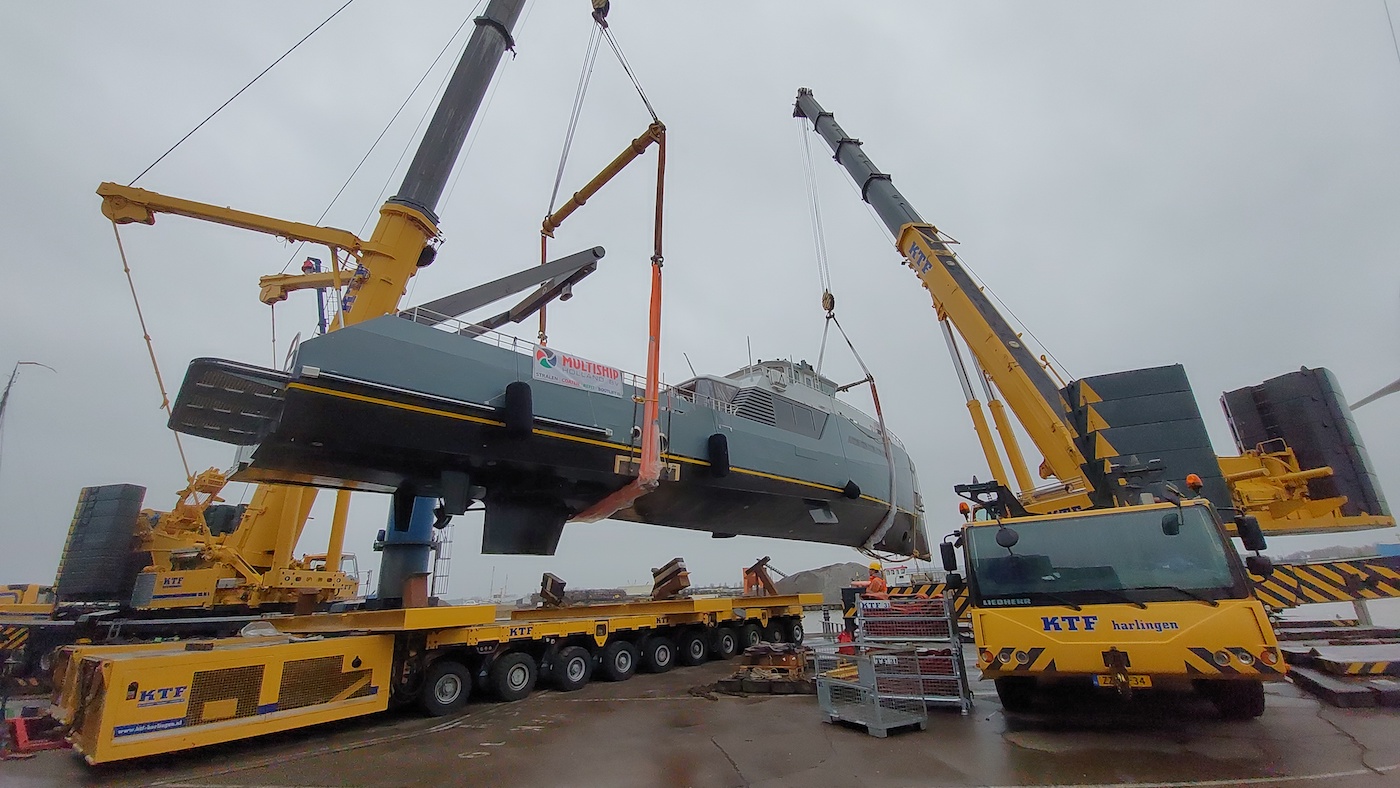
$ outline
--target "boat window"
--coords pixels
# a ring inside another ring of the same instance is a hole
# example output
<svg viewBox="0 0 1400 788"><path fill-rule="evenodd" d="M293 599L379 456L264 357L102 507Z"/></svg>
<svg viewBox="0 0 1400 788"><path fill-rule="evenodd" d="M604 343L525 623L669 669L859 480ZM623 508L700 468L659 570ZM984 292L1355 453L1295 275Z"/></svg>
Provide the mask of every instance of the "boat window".
<svg viewBox="0 0 1400 788"><path fill-rule="evenodd" d="M696 404L716 409L722 410L732 402L737 391L738 387L703 378L695 380L683 385L680 389L692 399Z"/></svg>
<svg viewBox="0 0 1400 788"><path fill-rule="evenodd" d="M775 426L813 438L820 438L828 415L806 405L792 401L782 397L774 397L774 406Z"/></svg>

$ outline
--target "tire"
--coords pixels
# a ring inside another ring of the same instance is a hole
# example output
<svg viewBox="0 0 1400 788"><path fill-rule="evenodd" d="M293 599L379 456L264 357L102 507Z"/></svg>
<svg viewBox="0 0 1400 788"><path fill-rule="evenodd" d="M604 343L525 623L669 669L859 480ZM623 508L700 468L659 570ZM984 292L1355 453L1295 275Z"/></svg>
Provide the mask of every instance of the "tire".
<svg viewBox="0 0 1400 788"><path fill-rule="evenodd" d="M696 666L704 663L709 659L710 649L708 634L704 629L692 628L682 633L677 643L678 659L684 666Z"/></svg>
<svg viewBox="0 0 1400 788"><path fill-rule="evenodd" d="M456 713L467 705L472 686L472 676L467 667L461 663L450 659L440 659L432 664L424 675L424 680L418 696L419 705L425 713L431 716L443 716Z"/></svg>
<svg viewBox="0 0 1400 788"><path fill-rule="evenodd" d="M787 642L801 646L805 637L805 631L801 616L794 616L787 622L785 632Z"/></svg>
<svg viewBox="0 0 1400 788"><path fill-rule="evenodd" d="M716 629L714 633L712 646L710 650L711 655L720 660L730 660L739 652L739 635L732 627L724 626Z"/></svg>
<svg viewBox="0 0 1400 788"><path fill-rule="evenodd" d="M762 628L756 623L747 623L739 628L739 652L741 653L747 648L760 642L762 638Z"/></svg>
<svg viewBox="0 0 1400 788"><path fill-rule="evenodd" d="M786 642L786 626L784 621L777 619L771 619L767 625L762 627L761 634L762 640L771 643L781 643Z"/></svg>
<svg viewBox="0 0 1400 788"><path fill-rule="evenodd" d="M1210 682L1207 686L1207 695L1215 706L1221 717L1226 720L1239 721L1253 719L1262 715L1265 709L1265 697L1263 683L1259 681L1245 680L1224 680Z"/></svg>
<svg viewBox="0 0 1400 788"><path fill-rule="evenodd" d="M675 642L667 637L654 634L643 641L640 651L641 666L647 673L664 673L676 666L677 654Z"/></svg>
<svg viewBox="0 0 1400 788"><path fill-rule="evenodd" d="M1012 712L1021 712L1030 710L1033 705L1034 693L1036 686L1036 680L1032 677L1001 677L994 680L998 697L1005 711Z"/></svg>
<svg viewBox="0 0 1400 788"><path fill-rule="evenodd" d="M576 691L586 685L591 678L594 664L594 657L588 650L580 646L569 646L560 650L553 660L551 671L552 686L563 692Z"/></svg>
<svg viewBox="0 0 1400 788"><path fill-rule="evenodd" d="M511 702L520 700L528 696L534 688L538 674L537 664L530 655L519 652L513 652L498 658L490 668L489 683L495 695L502 701Z"/></svg>
<svg viewBox="0 0 1400 788"><path fill-rule="evenodd" d="M616 640L607 644L601 653L599 667L602 677L609 681L624 681L631 678L636 673L638 665L638 651L634 645L624 640Z"/></svg>

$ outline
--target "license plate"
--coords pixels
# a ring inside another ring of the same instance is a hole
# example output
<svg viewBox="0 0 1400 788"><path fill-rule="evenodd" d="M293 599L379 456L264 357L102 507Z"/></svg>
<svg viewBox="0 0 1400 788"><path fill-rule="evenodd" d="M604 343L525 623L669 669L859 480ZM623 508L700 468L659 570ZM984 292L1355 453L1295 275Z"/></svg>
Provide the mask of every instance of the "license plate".
<svg viewBox="0 0 1400 788"><path fill-rule="evenodd" d="M1128 687L1137 688L1141 688L1152 687L1151 676L1142 675L1128 675ZM1100 687L1111 687L1115 686L1112 676L1106 675L1097 675L1095 678L1096 685Z"/></svg>

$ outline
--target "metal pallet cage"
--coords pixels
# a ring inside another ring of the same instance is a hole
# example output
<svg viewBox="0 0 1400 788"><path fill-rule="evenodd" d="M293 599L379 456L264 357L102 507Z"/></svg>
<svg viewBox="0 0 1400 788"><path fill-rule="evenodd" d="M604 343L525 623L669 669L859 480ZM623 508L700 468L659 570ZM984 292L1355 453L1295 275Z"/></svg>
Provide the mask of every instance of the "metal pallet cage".
<svg viewBox="0 0 1400 788"><path fill-rule="evenodd" d="M849 654L836 651L820 651L815 654L817 692L819 704L828 722L845 721L863 725L871 735L884 739L891 730L917 725L921 730L926 728L928 715L926 705L922 698L904 691L919 686L922 678L917 675L918 661L913 651L883 650L868 650ZM913 676L895 671L913 669Z"/></svg>

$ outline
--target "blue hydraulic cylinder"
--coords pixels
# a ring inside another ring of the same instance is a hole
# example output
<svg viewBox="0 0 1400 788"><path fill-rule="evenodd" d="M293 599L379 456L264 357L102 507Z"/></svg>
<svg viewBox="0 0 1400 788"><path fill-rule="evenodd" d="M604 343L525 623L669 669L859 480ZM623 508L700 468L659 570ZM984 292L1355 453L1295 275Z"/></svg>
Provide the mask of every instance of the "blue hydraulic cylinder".
<svg viewBox="0 0 1400 788"><path fill-rule="evenodd" d="M402 600L405 580L415 574L425 573L429 571L433 538L432 533L437 499L429 497L418 497L413 500L408 529L403 531L395 530L395 518L394 503L391 504L387 526L380 541L382 552L377 596L380 606L394 606Z"/></svg>

